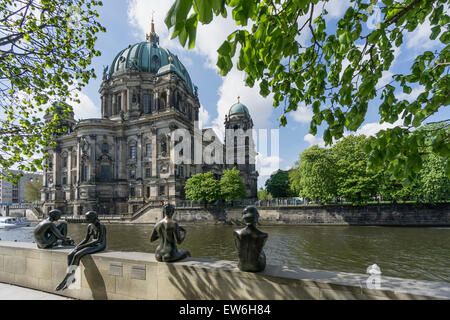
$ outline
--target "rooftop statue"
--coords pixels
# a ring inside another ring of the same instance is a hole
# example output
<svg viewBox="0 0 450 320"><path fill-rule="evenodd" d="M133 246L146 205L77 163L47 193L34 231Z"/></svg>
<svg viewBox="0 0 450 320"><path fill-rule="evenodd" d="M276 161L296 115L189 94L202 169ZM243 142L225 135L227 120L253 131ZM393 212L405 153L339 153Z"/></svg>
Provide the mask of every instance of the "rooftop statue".
<svg viewBox="0 0 450 320"><path fill-rule="evenodd" d="M85 217L89 224L88 227L87 234L84 240L79 243L68 255L68 271L65 277L61 283L57 286L55 290L57 291L66 289L71 283L75 280L73 276L76 269L79 265L81 258L86 255L96 253L102 251L106 248L106 229L104 225L100 223L97 213L94 211L90 211L85 214ZM92 241L88 242L91 238L92 238Z"/></svg>
<svg viewBox="0 0 450 320"><path fill-rule="evenodd" d="M183 259L190 256L190 253L186 250L178 250L175 244L181 244L186 236L186 230L177 223L172 217L174 213L174 206L171 204L165 204L162 209L163 217L155 226L152 233L150 241L152 242L160 239L160 243L156 249L155 255L157 260L161 262L172 262Z"/></svg>
<svg viewBox="0 0 450 320"><path fill-rule="evenodd" d="M238 266L240 270L250 272L259 272L264 270L266 265L266 257L263 248L269 235L257 229L256 224L258 223L259 215L257 209L253 206L247 206L242 213L242 219L246 227L238 230L234 230L234 234L235 244L238 251L238 257L239 261Z"/></svg>
<svg viewBox="0 0 450 320"><path fill-rule="evenodd" d="M63 221L56 225L55 222L61 218L62 213L59 209L54 209L49 212L47 219L42 220L35 228L34 231L34 238L39 249L48 249L58 245L68 245L70 246L74 244L74 242L71 238L67 236L67 223Z"/></svg>

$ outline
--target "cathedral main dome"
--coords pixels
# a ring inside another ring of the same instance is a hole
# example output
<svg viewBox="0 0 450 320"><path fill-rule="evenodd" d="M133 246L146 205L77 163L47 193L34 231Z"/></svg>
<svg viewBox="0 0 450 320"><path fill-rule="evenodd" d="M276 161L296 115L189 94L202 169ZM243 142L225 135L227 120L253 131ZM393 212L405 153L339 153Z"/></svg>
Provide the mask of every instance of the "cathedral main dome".
<svg viewBox="0 0 450 320"><path fill-rule="evenodd" d="M131 45L119 52L114 59L109 69L109 78L128 72L145 72L152 73L156 75L161 75L170 72L175 72L184 81L192 93L193 91L193 85L190 76L185 67L178 58L178 57L163 47L159 46L159 39L154 31L152 22L152 33L148 37L149 41L145 41Z"/></svg>

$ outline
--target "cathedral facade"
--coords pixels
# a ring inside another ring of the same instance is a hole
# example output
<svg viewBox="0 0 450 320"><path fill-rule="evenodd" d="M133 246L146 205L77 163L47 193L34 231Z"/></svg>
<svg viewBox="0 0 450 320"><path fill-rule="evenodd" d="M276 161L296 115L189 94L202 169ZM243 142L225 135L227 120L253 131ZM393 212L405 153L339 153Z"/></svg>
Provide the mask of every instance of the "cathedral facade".
<svg viewBox="0 0 450 320"><path fill-rule="evenodd" d="M237 167L246 186L249 199L257 197L257 174L255 167L255 150L252 137L248 134L253 125L248 108L239 102L232 106L225 120L225 128L235 134L225 138L223 145L211 129L198 129L198 122L200 106L197 89L193 84L189 74L176 55L159 45L159 39L152 24L151 31L146 41L129 46L118 53L109 67L105 68L100 89L102 118L98 119L88 119L76 122L72 114L63 123L67 128L67 133L55 137L56 147L48 150L47 168L44 172L41 198L44 212L57 208L66 213L78 215L92 209L102 214L132 214L147 204L175 203L185 199L184 186L187 179L194 174L211 171L219 180L225 168ZM208 150L214 161L195 161L195 152L187 149L199 149L190 137L200 136L200 154ZM189 139L173 134L180 131L188 133ZM238 151L243 151L242 159L237 158ZM228 157L230 149L235 154ZM45 117L54 117L51 113Z"/></svg>

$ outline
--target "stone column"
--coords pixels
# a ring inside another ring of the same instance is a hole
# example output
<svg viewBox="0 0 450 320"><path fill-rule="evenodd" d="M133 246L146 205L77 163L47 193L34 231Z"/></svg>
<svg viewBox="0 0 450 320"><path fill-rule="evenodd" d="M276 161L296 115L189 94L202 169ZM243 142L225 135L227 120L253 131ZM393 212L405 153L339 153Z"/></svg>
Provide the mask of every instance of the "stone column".
<svg viewBox="0 0 450 320"><path fill-rule="evenodd" d="M89 167L90 165L89 172L89 182L94 183L95 183L96 173L96 135L91 135L90 137L91 139L90 148L90 152L89 163L90 161Z"/></svg>
<svg viewBox="0 0 450 320"><path fill-rule="evenodd" d="M151 146L152 150L151 154L152 164L152 170L151 168L152 173L152 177L157 177L157 130L156 128L152 128Z"/></svg>
<svg viewBox="0 0 450 320"><path fill-rule="evenodd" d="M67 168L67 183L70 187L72 184L72 148L69 148L68 151Z"/></svg>
<svg viewBox="0 0 450 320"><path fill-rule="evenodd" d="M121 98L122 102L122 109L125 115L128 111L127 96L128 89L126 90L121 92L122 100Z"/></svg>
<svg viewBox="0 0 450 320"><path fill-rule="evenodd" d="M113 95L109 94L107 96L107 107L108 117L112 116L113 115L112 104L112 96Z"/></svg>
<svg viewBox="0 0 450 320"><path fill-rule="evenodd" d="M46 187L48 186L47 175L47 169L44 169L43 174L43 186Z"/></svg>
<svg viewBox="0 0 450 320"><path fill-rule="evenodd" d="M81 163L81 158L80 141L82 139L78 138L76 153L77 151L76 169L76 184L79 185L81 180L81 169L80 171Z"/></svg>
<svg viewBox="0 0 450 320"><path fill-rule="evenodd" d="M117 100L116 95L112 94L111 101L111 103L112 115L116 115L118 113L117 108Z"/></svg>
<svg viewBox="0 0 450 320"><path fill-rule="evenodd" d="M155 112L159 112L159 92L157 91L155 91L154 94L155 111Z"/></svg>
<svg viewBox="0 0 450 320"><path fill-rule="evenodd" d="M167 103L166 103L168 111L169 110L173 108L173 107L171 99L172 90L173 89L169 88L167 90Z"/></svg>
<svg viewBox="0 0 450 320"><path fill-rule="evenodd" d="M57 149L54 149L53 154L53 185L55 186L60 184L58 179L59 177L58 163L59 163L58 158L58 154Z"/></svg>
<svg viewBox="0 0 450 320"><path fill-rule="evenodd" d="M126 153L126 143L125 138L122 137L118 138L118 156L119 158L117 163L118 167L118 180L122 180L126 179L126 160L127 162Z"/></svg>
<svg viewBox="0 0 450 320"><path fill-rule="evenodd" d="M138 133L137 137L136 156L136 179L143 178L142 171L142 163L144 151L143 153L142 149L142 141L143 135L142 133Z"/></svg>
<svg viewBox="0 0 450 320"><path fill-rule="evenodd" d="M101 114L102 118L106 117L105 101L105 96L103 96L105 95L101 96Z"/></svg>
<svg viewBox="0 0 450 320"><path fill-rule="evenodd" d="M171 94L172 90L169 88L168 87L166 94L166 99L167 103L166 101L167 110L173 109L172 108L173 106L171 104Z"/></svg>

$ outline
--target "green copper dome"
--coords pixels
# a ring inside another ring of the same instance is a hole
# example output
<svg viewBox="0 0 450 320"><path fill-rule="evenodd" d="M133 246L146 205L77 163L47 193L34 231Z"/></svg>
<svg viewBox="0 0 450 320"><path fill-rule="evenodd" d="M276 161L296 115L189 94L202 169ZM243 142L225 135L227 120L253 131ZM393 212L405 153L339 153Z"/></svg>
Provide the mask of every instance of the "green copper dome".
<svg viewBox="0 0 450 320"><path fill-rule="evenodd" d="M193 85L189 74L183 64L179 61L178 57L165 48L160 47L156 41L146 41L131 45L119 52L114 59L109 70L109 76L111 77L132 71L139 72L147 72L162 75L171 72L175 72L184 81L192 93L193 91ZM170 62L169 56L172 58Z"/></svg>
<svg viewBox="0 0 450 320"><path fill-rule="evenodd" d="M241 113L249 114L249 111L247 107L239 102L235 104L230 108L229 113L230 116L236 114L243 114Z"/></svg>

